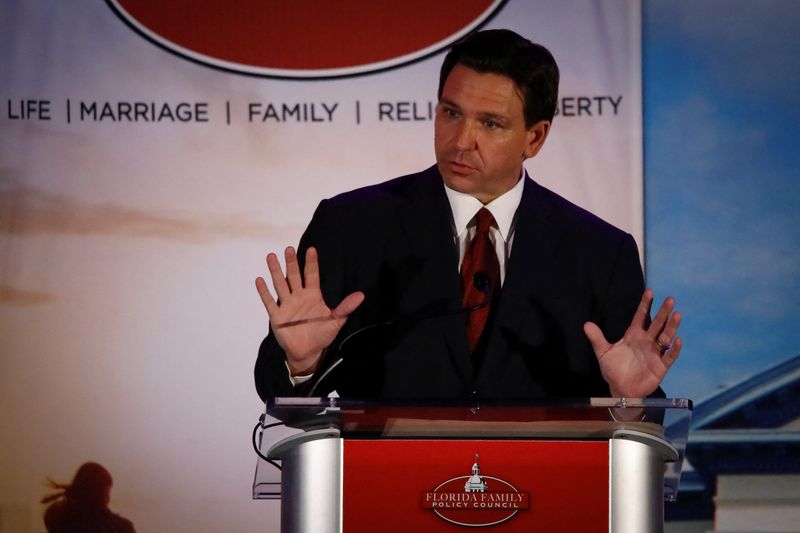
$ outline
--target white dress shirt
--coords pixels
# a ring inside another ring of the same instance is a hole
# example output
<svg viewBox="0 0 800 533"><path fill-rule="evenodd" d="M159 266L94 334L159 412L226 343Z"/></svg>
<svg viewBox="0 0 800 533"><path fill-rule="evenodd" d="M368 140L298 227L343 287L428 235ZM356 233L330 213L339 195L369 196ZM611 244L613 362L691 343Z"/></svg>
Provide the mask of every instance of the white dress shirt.
<svg viewBox="0 0 800 533"><path fill-rule="evenodd" d="M490 230L490 238L493 242L499 263L501 286L504 281L507 264L513 241L515 225L515 215L521 201L524 187L525 171L513 188L485 205L473 196L453 190L445 185L445 191L453 213L454 231L454 238L459 250L459 272L467 246L474 236L476 223L472 220L483 206L490 211L495 219L495 223Z"/></svg>

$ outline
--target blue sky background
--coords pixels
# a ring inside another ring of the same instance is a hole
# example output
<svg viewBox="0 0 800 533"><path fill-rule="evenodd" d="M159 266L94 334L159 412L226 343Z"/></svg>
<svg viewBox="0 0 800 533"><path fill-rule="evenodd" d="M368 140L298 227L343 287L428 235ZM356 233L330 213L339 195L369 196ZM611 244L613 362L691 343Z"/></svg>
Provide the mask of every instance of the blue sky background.
<svg viewBox="0 0 800 533"><path fill-rule="evenodd" d="M646 268L648 283L660 298L673 293L685 318L680 332L685 342L683 354L663 385L668 395L697 401L768 366L800 353L800 126L800 1L705 0L693 2L645 0L643 20Z"/></svg>

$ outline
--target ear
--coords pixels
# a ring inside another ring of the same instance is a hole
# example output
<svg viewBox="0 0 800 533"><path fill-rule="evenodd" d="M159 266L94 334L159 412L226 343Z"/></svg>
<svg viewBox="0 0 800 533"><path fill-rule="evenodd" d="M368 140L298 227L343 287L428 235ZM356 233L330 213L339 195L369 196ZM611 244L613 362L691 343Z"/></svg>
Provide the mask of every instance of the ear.
<svg viewBox="0 0 800 533"><path fill-rule="evenodd" d="M533 124L527 131L527 141L524 152L525 159L536 156L544 144L550 130L551 122L546 120L542 120Z"/></svg>

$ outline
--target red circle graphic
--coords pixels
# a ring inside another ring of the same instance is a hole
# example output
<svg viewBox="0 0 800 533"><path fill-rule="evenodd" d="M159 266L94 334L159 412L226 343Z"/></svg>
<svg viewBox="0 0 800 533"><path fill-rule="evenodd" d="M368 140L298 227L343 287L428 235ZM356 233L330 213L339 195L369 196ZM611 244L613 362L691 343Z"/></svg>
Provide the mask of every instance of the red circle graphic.
<svg viewBox="0 0 800 533"><path fill-rule="evenodd" d="M405 0L399 3L370 0L347 0L336 2L325 0L239 0L235 2L220 0L107 0L110 6L134 29L160 46L187 58L222 69L270 77L309 78L327 78L360 74L399 66L433 54L488 21L507 0Z"/></svg>

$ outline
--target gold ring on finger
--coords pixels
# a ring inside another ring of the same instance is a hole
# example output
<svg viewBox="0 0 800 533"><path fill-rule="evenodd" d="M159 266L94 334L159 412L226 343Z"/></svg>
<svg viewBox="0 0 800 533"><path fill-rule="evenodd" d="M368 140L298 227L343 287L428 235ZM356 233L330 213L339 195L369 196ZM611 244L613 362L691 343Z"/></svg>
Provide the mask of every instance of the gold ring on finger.
<svg viewBox="0 0 800 533"><path fill-rule="evenodd" d="M658 339L655 339L655 342L659 349L661 353L661 355L664 355L671 347L671 343L669 344L665 344L661 343Z"/></svg>

